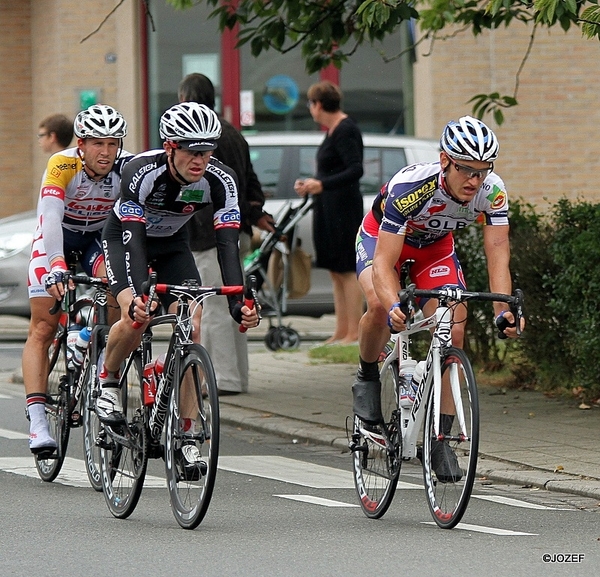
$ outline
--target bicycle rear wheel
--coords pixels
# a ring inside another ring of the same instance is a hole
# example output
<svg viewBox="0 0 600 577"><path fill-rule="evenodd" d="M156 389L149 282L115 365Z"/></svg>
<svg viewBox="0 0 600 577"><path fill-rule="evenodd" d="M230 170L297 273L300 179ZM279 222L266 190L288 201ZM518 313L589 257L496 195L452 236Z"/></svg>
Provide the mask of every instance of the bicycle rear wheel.
<svg viewBox="0 0 600 577"><path fill-rule="evenodd" d="M174 376L166 425L165 458L166 474L172 510L175 517L180 526L186 529L193 529L198 526L206 514L212 495L216 478L219 446L219 415L218 392L213 366L207 351L202 346L194 344L188 346L180 362L178 374ZM195 423L189 430L183 430L190 422Z"/></svg>
<svg viewBox="0 0 600 577"><path fill-rule="evenodd" d="M140 353L136 350L128 360L121 381L121 387L123 407L126 418L126 425L105 426L106 436L105 445L101 450L101 473L103 492L110 512L117 518L126 518L131 515L137 505L142 490L146 472L148 457L148 441L144 419L145 417L141 394L142 374L142 365Z"/></svg>
<svg viewBox="0 0 600 577"><path fill-rule="evenodd" d="M453 391L456 415L449 419L447 415L441 416L440 433L446 439L441 442L435 437L434 426L433 387L430 393L425 417L422 461L425 486L429 508L436 523L441 528L450 529L456 526L463 516L470 498L474 482L478 454L479 434L479 408L476 381L470 362L462 349L450 348L442 360L442 375L449 376ZM440 457L437 457L438 475L432 467L432 454L435 450L444 455L445 469L439 465ZM452 453L457 457L458 469L454 460Z"/></svg>
<svg viewBox="0 0 600 577"><path fill-rule="evenodd" d="M383 361L380 365L381 385L381 407L385 422L385 435L379 427L366 427L363 421L355 415L351 447L353 454L353 467L354 483L362 509L366 516L374 519L382 517L392 502L396 489L401 467L401 436L399 432L399 414L397 400L398 366L397 358L392 361L388 358L392 351L389 344L382 354Z"/></svg>
<svg viewBox="0 0 600 577"><path fill-rule="evenodd" d="M57 443L57 447L53 454L45 458L44 454L35 456L35 464L41 479L47 482L53 481L58 475L62 467L67 450L70 430L69 417L69 402L70 388L68 379L70 378L66 364L66 327L60 323L49 351L49 369L46 408L46 417L48 421L50 433Z"/></svg>

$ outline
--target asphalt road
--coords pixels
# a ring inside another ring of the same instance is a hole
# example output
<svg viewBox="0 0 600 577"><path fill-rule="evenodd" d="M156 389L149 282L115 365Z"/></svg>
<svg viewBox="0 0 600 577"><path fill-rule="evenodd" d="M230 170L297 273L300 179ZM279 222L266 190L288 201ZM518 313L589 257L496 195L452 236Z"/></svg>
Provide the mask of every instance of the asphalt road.
<svg viewBox="0 0 600 577"><path fill-rule="evenodd" d="M599 504L592 499L516 486L479 482L462 523L450 532L434 527L424 497L419 466L406 464L393 505L381 521L371 521L361 513L353 486L349 455L329 447L303 445L276 437L228 427L224 427L216 489L206 518L196 531L181 530L170 512L162 459L150 463L148 482L135 512L127 521L112 518L101 495L88 487L83 467L80 431L74 430L63 474L52 484L40 482L27 447L22 391L16 384L0 387L0 484L4 496L0 502L0 576L29 577L33 569L45 577L73 577L88 573L96 577L185 575L262 577L269 576L298 577L326 576L447 575L450 571L467 577L480 575L540 577L550 575L597 575L600 558Z"/></svg>

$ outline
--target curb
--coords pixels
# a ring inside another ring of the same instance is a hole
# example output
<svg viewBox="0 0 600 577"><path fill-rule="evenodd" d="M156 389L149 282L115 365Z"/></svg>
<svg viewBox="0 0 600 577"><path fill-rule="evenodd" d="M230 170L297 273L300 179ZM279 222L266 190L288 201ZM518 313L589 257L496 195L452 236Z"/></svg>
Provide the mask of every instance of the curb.
<svg viewBox="0 0 600 577"><path fill-rule="evenodd" d="M329 446L339 450L343 453L349 453L348 444L345 431L341 429L289 418L265 411L259 411L229 404L220 400L221 423L232 426L239 426L259 432L277 435L299 443L312 443ZM524 464L500 459L480 452L477 465L476 474L479 479L535 487L555 492L569 493L600 500L600 479L586 477L534 468Z"/></svg>

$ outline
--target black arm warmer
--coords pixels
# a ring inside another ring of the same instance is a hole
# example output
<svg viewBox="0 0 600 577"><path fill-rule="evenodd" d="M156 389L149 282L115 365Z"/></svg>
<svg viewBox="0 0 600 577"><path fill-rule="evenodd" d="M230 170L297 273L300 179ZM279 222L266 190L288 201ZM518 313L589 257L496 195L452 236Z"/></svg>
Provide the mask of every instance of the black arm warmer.
<svg viewBox="0 0 600 577"><path fill-rule="evenodd" d="M232 228L221 228L215 231L218 259L219 264L224 285L244 285L244 278L240 264L239 247L239 230ZM232 317L237 323L241 323L242 316L241 311L243 304L243 295L233 295L227 297L230 313Z"/></svg>

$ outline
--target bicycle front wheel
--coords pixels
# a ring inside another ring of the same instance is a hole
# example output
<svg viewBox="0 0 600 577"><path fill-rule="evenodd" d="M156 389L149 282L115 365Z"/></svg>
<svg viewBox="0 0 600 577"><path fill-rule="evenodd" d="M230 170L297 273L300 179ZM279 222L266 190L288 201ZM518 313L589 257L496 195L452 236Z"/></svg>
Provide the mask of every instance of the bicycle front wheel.
<svg viewBox="0 0 600 577"><path fill-rule="evenodd" d="M426 492L429 508L436 523L440 528L451 529L457 525L465 513L472 491L476 470L479 440L479 413L478 396L474 372L464 350L451 347L442 359L442 379L450 382L455 410L455 415L444 414L440 416L439 437L436 438L434 430L434 414L433 387L430 393L427 405L424 428L422 462Z"/></svg>
<svg viewBox="0 0 600 577"><path fill-rule="evenodd" d="M98 441L100 441L101 425L94 409L96 396L99 392L98 379L98 359L104 347L99 344L94 358L91 358L93 348L90 348L90 357L86 364L85 371L83 375L82 406L82 414L84 450L84 457L88 479L93 489L98 492L102 492L101 467L101 450ZM96 335L100 342L104 343L104 339L100 332Z"/></svg>
<svg viewBox="0 0 600 577"><path fill-rule="evenodd" d="M193 344L188 346L180 362L178 372L174 377L166 425L165 460L167 482L169 491L172 511L179 525L186 529L195 529L200 523L206 514L213 492L217 470L220 422L219 416L218 392L213 366L207 351L200 345Z"/></svg>
<svg viewBox="0 0 600 577"><path fill-rule="evenodd" d="M381 391L381 407L385 422L384 431L379 427L367 427L361 419L355 416L351 447L353 454L353 467L354 483L362 509L366 516L374 519L382 517L389 507L395 494L401 467L401 436L399 432L399 416L397 400L398 366L397 358L392 361L388 358L392 351L389 344L382 354L383 361L380 365Z"/></svg>
<svg viewBox="0 0 600 577"><path fill-rule="evenodd" d="M126 518L131 515L138 503L146 473L148 457L148 441L145 423L145 417L141 394L142 374L142 363L140 353L136 351L128 358L121 382L121 390L124 414L126 415L126 423L122 425L105 426L106 435L101 452L101 473L103 492L110 512L117 518Z"/></svg>
<svg viewBox="0 0 600 577"><path fill-rule="evenodd" d="M70 388L68 379L70 378L66 364L66 342L65 327L60 323L54 339L49 349L49 369L46 408L46 417L48 421L50 433L57 443L57 447L54 453L46 458L41 458L46 455L39 455L35 457L35 463L40 477L43 481L52 482L58 475L62 467L67 450L70 430L69 421L69 402Z"/></svg>

